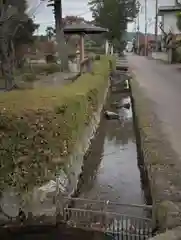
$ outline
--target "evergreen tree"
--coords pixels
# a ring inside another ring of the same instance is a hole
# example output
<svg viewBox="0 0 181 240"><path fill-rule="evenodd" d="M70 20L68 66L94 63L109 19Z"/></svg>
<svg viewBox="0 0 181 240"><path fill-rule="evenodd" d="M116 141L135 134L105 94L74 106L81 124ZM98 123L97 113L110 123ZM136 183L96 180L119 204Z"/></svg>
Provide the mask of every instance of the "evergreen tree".
<svg viewBox="0 0 181 240"><path fill-rule="evenodd" d="M2 73L4 77L6 85L7 90L13 89L15 85L13 73L14 66L16 53L16 50L21 44L26 43L33 41L33 35L32 37L34 31L38 26L34 24L32 18L31 20L25 12L26 10L26 0L0 0L0 56Z"/></svg>
<svg viewBox="0 0 181 240"><path fill-rule="evenodd" d="M116 43L121 42L121 40L127 28L127 23L133 20L136 16L138 12L138 10L137 5L135 0L90 0L89 3L92 14L95 24L108 29L109 30L106 34L107 39L111 41Z"/></svg>

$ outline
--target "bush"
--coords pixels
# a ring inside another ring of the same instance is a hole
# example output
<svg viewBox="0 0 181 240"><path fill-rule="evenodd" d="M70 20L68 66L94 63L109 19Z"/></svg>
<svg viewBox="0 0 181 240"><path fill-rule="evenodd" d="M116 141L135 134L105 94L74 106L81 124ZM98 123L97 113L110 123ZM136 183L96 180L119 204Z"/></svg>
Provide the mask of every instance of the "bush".
<svg viewBox="0 0 181 240"><path fill-rule="evenodd" d="M181 31L181 12L180 11L176 13L177 21L176 23L179 30Z"/></svg>
<svg viewBox="0 0 181 240"><path fill-rule="evenodd" d="M48 64L46 65L42 68L43 72L45 72L48 76L48 74L52 74L56 72L59 72L60 70L60 65L53 63L52 64Z"/></svg>
<svg viewBox="0 0 181 240"><path fill-rule="evenodd" d="M32 66L32 70L34 74L53 74L51 73L59 72L60 70L60 65L59 65L55 63L51 63L47 64L35 64Z"/></svg>
<svg viewBox="0 0 181 240"><path fill-rule="evenodd" d="M85 51L88 52L92 52L96 54L104 54L105 53L105 49L102 47L92 47L88 48L85 48Z"/></svg>
<svg viewBox="0 0 181 240"><path fill-rule="evenodd" d="M36 75L32 73L24 73L22 76L22 80L25 82L32 82L36 80L37 80Z"/></svg>
<svg viewBox="0 0 181 240"><path fill-rule="evenodd" d="M173 58L174 62L179 63L181 62L181 47L179 47L174 50L176 51L173 51Z"/></svg>
<svg viewBox="0 0 181 240"><path fill-rule="evenodd" d="M47 55L46 58L45 56L47 64L50 63L55 63L56 61L56 57L55 56L50 54L51 55Z"/></svg>
<svg viewBox="0 0 181 240"><path fill-rule="evenodd" d="M96 55L95 58L95 60L100 60L100 55Z"/></svg>
<svg viewBox="0 0 181 240"><path fill-rule="evenodd" d="M20 91L14 91L6 93L1 93L0 98L0 140L1 144L0 161L1 166L0 171L0 186L3 187L7 184L13 186L20 190L30 189L50 179L54 176L56 169L60 169L66 158L72 151L76 142L82 135L86 125L89 123L93 113L97 108L100 101L102 101L104 92L108 82L108 58L101 58L101 61L94 63L94 69L95 75L87 74L81 76L78 80L73 83L63 87L55 88L54 87Z"/></svg>

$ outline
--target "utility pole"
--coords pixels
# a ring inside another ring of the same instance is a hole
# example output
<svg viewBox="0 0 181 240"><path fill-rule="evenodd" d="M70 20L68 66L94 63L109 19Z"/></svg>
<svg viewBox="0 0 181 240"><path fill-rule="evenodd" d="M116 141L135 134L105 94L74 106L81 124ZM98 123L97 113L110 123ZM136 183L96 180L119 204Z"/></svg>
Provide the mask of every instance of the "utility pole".
<svg viewBox="0 0 181 240"><path fill-rule="evenodd" d="M137 1L137 5L139 12L138 11L137 22L137 54L140 54L140 15L141 5L139 1Z"/></svg>
<svg viewBox="0 0 181 240"><path fill-rule="evenodd" d="M57 16L55 12L56 29L56 31L58 50L59 55L61 62L61 71L68 71L68 53L67 46L65 42L64 33L64 27L62 11L62 0L54 0L55 2L55 10L56 8L56 3L57 5Z"/></svg>
<svg viewBox="0 0 181 240"><path fill-rule="evenodd" d="M62 4L61 0L54 0L54 9L55 19L55 23L56 31L61 28L62 22Z"/></svg>
<svg viewBox="0 0 181 240"><path fill-rule="evenodd" d="M50 4L47 5L49 6L53 6L54 8L55 22L56 34L56 38L58 49L58 55L61 61L61 71L68 71L68 59L67 46L65 42L64 35L64 26L62 12L62 0L49 0Z"/></svg>
<svg viewBox="0 0 181 240"><path fill-rule="evenodd" d="M137 29L137 22L135 18L134 23L134 29L133 31L136 35Z"/></svg>
<svg viewBox="0 0 181 240"><path fill-rule="evenodd" d="M138 13L137 27L137 54L140 54L140 17Z"/></svg>
<svg viewBox="0 0 181 240"><path fill-rule="evenodd" d="M148 22L147 15L147 0L145 0L145 40L144 38L145 42L145 50L144 48L145 52L145 56L147 56L147 48L148 40L147 42L148 38L147 33L148 35L147 31L147 27L148 23L146 22Z"/></svg>
<svg viewBox="0 0 181 240"><path fill-rule="evenodd" d="M155 38L156 48L156 52L158 49L158 0L154 0L156 1L155 4Z"/></svg>

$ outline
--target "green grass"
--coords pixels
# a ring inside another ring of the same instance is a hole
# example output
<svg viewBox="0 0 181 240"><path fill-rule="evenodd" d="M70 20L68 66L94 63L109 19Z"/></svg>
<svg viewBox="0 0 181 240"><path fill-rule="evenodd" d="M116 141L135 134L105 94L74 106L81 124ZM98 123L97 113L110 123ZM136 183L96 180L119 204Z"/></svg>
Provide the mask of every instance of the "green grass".
<svg viewBox="0 0 181 240"><path fill-rule="evenodd" d="M0 142L1 146L0 159L1 166L0 171L1 188L5 187L6 185L10 185L22 190L29 189L46 181L52 178L52 176L65 162L66 157L71 153L77 140L80 139L87 124L88 125L93 113L97 109L99 102L103 100L103 96L108 82L108 58L102 57L101 61L95 62L94 69L95 75L85 74L72 84L57 88L39 88L31 90L14 91L6 93L1 93L0 98Z"/></svg>

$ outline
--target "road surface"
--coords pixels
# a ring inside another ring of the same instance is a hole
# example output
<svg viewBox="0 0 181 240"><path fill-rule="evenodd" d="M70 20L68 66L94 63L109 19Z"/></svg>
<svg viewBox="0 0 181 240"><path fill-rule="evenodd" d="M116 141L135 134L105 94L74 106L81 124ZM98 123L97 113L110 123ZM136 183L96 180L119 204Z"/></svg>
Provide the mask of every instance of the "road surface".
<svg viewBox="0 0 181 240"><path fill-rule="evenodd" d="M130 55L126 58L128 58L129 64L131 68L136 75L136 78L144 89L146 96L154 102L154 110L158 118L161 122L163 127L163 132L167 135L172 147L181 159L181 71L178 70L178 66L164 64L164 63L154 60L149 60L145 57Z"/></svg>

